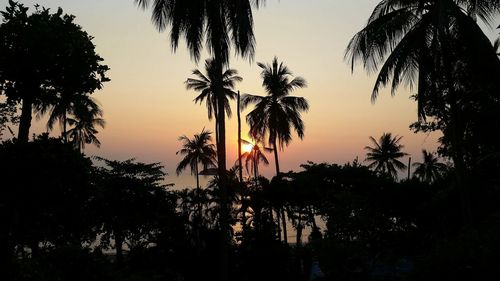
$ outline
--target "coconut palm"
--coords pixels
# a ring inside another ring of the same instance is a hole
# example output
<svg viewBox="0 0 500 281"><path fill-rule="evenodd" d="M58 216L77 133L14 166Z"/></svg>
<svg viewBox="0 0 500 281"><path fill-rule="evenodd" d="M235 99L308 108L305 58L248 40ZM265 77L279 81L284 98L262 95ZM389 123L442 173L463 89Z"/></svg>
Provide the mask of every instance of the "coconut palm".
<svg viewBox="0 0 500 281"><path fill-rule="evenodd" d="M253 174L254 179L257 181L259 174L259 165L262 163L267 166L269 162L263 151L269 152L273 150L263 145L259 145L260 141L255 141L255 143L252 143L246 140L242 139L242 143L247 145L251 145L252 149L246 152L241 155L241 159L245 161L245 168L249 176Z"/></svg>
<svg viewBox="0 0 500 281"><path fill-rule="evenodd" d="M253 31L253 23L252 6L258 7L265 0L203 0L195 1L173 0L134 0L138 5L144 8L152 6L152 21L161 32L170 27L170 39L173 50L177 49L180 37L184 37L192 58L197 62L200 58L203 43L206 43L206 49L213 55L218 75L222 75L223 66L228 65L230 50L233 46L237 55L251 59L255 50L255 39ZM219 110L216 117L218 126L217 133L217 154L219 181L222 193L221 198L221 232L226 242L221 251L221 273L220 280L228 280L228 259L227 252L230 241L229 234L226 181L226 154L225 131L225 115L223 110ZM214 81L219 81L216 91L219 96L223 96L222 77L220 76ZM224 99L218 99L218 108L224 108Z"/></svg>
<svg viewBox="0 0 500 281"><path fill-rule="evenodd" d="M47 100L36 106L37 118L40 118L49 112L49 117L47 123L47 130L53 130L55 123L58 122L61 128L61 135L67 142L67 134L68 116L79 114L77 113L88 114L84 111L79 110L76 108L87 108L91 111L97 112L101 110L98 102L88 94L84 94L71 92L64 92L58 93L50 100Z"/></svg>
<svg viewBox="0 0 500 281"><path fill-rule="evenodd" d="M97 126L104 128L106 123L102 117L103 113L99 106L95 107L90 107L86 105L82 105L84 106L79 106L74 109L74 116L66 118L66 121L69 126L73 127L67 131L65 136L74 146L78 151L82 152L84 149L86 144L93 144L99 148L101 144L96 136L97 132L96 127Z"/></svg>
<svg viewBox="0 0 500 281"><path fill-rule="evenodd" d="M419 122L425 124L425 117L430 116L438 121L428 128L439 128L449 143L449 151L454 163L457 183L461 192L462 207L466 224L471 224L471 215L468 191L464 179L467 167L465 157L464 138L466 134L467 122L471 118L463 119L465 115L480 114L483 110L479 108L499 103L496 93L500 92L500 84L497 79L500 74L500 62L490 41L476 22L477 17L490 26L500 11L500 1L452 0L383 0L376 6L365 27L352 38L346 52L346 58L350 60L353 68L358 59L368 71L379 71L372 93L372 102L376 99L380 88L387 85L392 80L391 86L393 95L400 84L419 86L415 97L417 101ZM482 99L481 106L477 106L477 101L470 102L470 99Z"/></svg>
<svg viewBox="0 0 500 281"><path fill-rule="evenodd" d="M364 148L368 151L366 161L370 161L368 167L382 174L387 175L394 179L397 178L397 171L400 170L406 169L406 165L401 162L402 161L397 160L409 154L400 151L405 147L399 143L402 138L397 136L392 137L392 133L384 133L378 141L371 136L369 137L373 144L373 147L367 146Z"/></svg>
<svg viewBox="0 0 500 281"><path fill-rule="evenodd" d="M292 127L296 132L301 140L304 136L304 124L301 117L301 113L308 110L309 106L307 100L302 97L290 96L290 93L299 88L306 87L306 81L301 77L296 77L291 79L292 73L282 62L278 64L278 60L275 56L271 65L258 62L258 66L262 69L261 76L263 80L262 84L267 93L267 96L261 96L246 94L242 96L242 107L245 108L250 104L255 104L255 108L247 115L247 121L250 126L250 135L254 135L260 138L268 137L268 143L272 146L274 153L276 169L276 175L280 174L278 154L278 148L282 149L288 145L292 139Z"/></svg>
<svg viewBox="0 0 500 281"><path fill-rule="evenodd" d="M223 101L223 107L228 117L232 114L229 102L229 99L234 100L237 95L233 90L236 82L242 81L241 77L237 75L237 70L233 69L228 69L223 72L222 77L223 96L217 95L217 79L221 76L217 74L218 69L215 65L213 59L209 59L205 61L205 75L198 69L193 70L192 74L198 78L188 78L186 82L186 87L188 90L192 89L201 93L194 99L195 103L201 103L205 100L208 114L208 119L211 120L215 115L216 125L216 139L217 141L218 119L218 103L219 96Z"/></svg>
<svg viewBox="0 0 500 281"><path fill-rule="evenodd" d="M196 179L197 189L200 189L199 180L199 164L201 164L204 169L215 166L215 158L216 154L215 150L214 145L210 143L212 139L211 136L211 132L207 131L204 128L200 134L195 134L193 138L191 139L184 135L178 138L182 143L182 149L175 153L185 156L178 165L176 169L177 175L181 174L187 167L189 167L192 175L194 174Z"/></svg>
<svg viewBox="0 0 500 281"><path fill-rule="evenodd" d="M262 84L268 94L265 97L247 94L242 97L242 107L244 108L251 104L255 104L255 108L247 115L247 121L250 126L250 134L263 138L268 135L268 141L272 146L274 153L276 172L278 177L280 174L278 152L278 148L282 149L289 144L292 138L292 127L296 132L301 140L304 136L304 124L301 117L301 113L308 110L309 106L307 100L302 97L290 96L290 93L299 88L306 87L306 81L301 77L296 77L292 79L292 73L282 62L278 63L277 57L274 57L272 64L257 63L262 70L260 75L263 80ZM285 214L282 208L281 213L284 235L284 242L287 244Z"/></svg>
<svg viewBox="0 0 500 281"><path fill-rule="evenodd" d="M434 153L428 152L424 149L422 150L423 156L423 162L417 162L412 165L416 167L414 175L422 181L427 183L431 183L440 178L447 169L447 165L443 163L439 162L439 159Z"/></svg>

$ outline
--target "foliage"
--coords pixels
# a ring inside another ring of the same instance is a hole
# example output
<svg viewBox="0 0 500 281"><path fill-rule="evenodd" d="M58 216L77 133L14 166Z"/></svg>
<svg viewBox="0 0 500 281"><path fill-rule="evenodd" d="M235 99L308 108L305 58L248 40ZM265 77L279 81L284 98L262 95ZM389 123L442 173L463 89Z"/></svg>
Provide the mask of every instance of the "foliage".
<svg viewBox="0 0 500 281"><path fill-rule="evenodd" d="M54 101L69 96L90 94L101 88L103 83L110 80L104 75L109 68L102 64L103 59L95 53L95 47L92 42L92 38L78 25L74 23L74 16L63 14L63 10L59 8L54 14L49 9L36 7L34 13L28 15L28 7L10 0L5 12L1 12L3 21L0 27L0 77L0 87L9 100L19 103L23 103L23 113L20 122L20 140L27 141L30 127L32 106L54 105ZM64 111L71 111L67 107Z"/></svg>
<svg viewBox="0 0 500 281"><path fill-rule="evenodd" d="M371 136L369 137L374 147L367 146L364 148L368 151L366 161L370 161L368 167L374 169L374 170L392 178L397 178L397 171L405 169L407 166L398 159L407 155L408 154L401 151L404 146L398 142L403 138L396 136L393 137L391 133L384 133L380 138L378 142Z"/></svg>

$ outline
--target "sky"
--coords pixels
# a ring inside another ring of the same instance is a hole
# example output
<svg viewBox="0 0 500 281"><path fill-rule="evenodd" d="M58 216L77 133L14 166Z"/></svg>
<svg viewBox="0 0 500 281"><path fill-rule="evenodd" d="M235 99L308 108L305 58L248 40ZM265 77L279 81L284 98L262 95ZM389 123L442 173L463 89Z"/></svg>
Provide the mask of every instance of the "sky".
<svg viewBox="0 0 500 281"><path fill-rule="evenodd" d="M421 149L436 151L438 134L415 134L409 130L409 125L417 119L416 103L408 98L416 89L400 89L393 98L388 89L382 91L376 103L371 103L370 96L376 74L367 74L359 65L352 74L350 66L344 59L344 51L351 37L365 25L369 15L378 0L268 0L264 7L254 11L255 32L257 44L255 58L251 61L232 56L230 66L238 71L244 80L235 88L243 93L264 95L257 62L270 63L275 55L284 62L294 74L307 80L309 87L295 91L293 95L305 97L310 102L310 112L303 114L305 137L302 141L295 134L293 141L280 155L281 171L300 170L300 164L310 161L344 164L358 157L362 161L366 157L364 147L369 144L369 135L377 138L387 131L402 137L405 151L416 161L421 161ZM111 79L102 90L93 94L101 103L108 126L97 135L102 143L101 149L89 146L85 151L87 155L98 155L110 159L125 160L133 157L142 162L162 162L168 174L167 182L176 184L176 188L195 186L195 181L188 171L178 177L174 169L181 158L175 152L180 149L179 135L193 136L204 128L214 131L214 123L208 121L205 105L193 104L196 92L186 90L184 82L195 68L203 69L203 60L209 57L206 52L198 64L191 60L185 44L181 42L175 54L171 49L168 32L158 33L150 19L151 11L138 9L133 0L20 0L30 8L35 3L54 9L61 6L65 12L76 16L76 22L93 37L97 52L111 69L107 74ZM237 147L237 121L235 116L227 121L227 161L229 168L236 161ZM271 177L274 172L273 154L269 154L270 166L260 169L264 176ZM43 121L33 122L32 133L45 131ZM8 0L0 0L0 9L4 9ZM249 128L244 123L243 134L244 139ZM241 113L244 117L252 107Z"/></svg>

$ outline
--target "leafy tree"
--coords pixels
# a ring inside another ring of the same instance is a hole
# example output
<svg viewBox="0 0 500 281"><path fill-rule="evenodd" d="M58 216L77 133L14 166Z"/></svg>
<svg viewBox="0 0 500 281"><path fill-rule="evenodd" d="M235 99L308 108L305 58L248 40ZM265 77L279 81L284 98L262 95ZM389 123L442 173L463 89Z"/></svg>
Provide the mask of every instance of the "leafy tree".
<svg viewBox="0 0 500 281"><path fill-rule="evenodd" d="M113 237L118 263L123 262L123 246L126 242L130 247L139 244L147 245L151 242L151 237L159 227L161 214L170 208L166 190L163 182L165 174L160 163L153 163L149 164L138 162L133 159L123 161L109 160L97 157L99 161L103 162L104 166L96 168L96 183L98 190L95 204L104 235L101 239L102 244L109 244Z"/></svg>
<svg viewBox="0 0 500 281"><path fill-rule="evenodd" d="M397 171L405 169L407 166L397 159L404 157L408 154L401 151L404 146L398 142L402 139L402 137L395 136L393 138L391 133L384 133L380 138L378 142L370 135L370 140L372 141L373 147L367 146L364 148L368 151L366 160L370 162L368 166L376 171L388 176L394 179L397 178Z"/></svg>
<svg viewBox="0 0 500 281"><path fill-rule="evenodd" d="M95 47L92 42L92 38L78 25L74 23L74 16L63 14L63 10L59 8L56 13L51 13L49 9L38 8L29 16L28 7L10 0L6 10L1 12L3 21L0 27L0 87L9 100L22 104L22 110L19 127L18 139L23 142L28 141L29 131L31 123L33 106L37 106L52 100L58 96L79 95L90 94L102 87L102 83L110 80L104 75L109 68L101 63L103 59L95 53Z"/></svg>
<svg viewBox="0 0 500 281"><path fill-rule="evenodd" d="M7 102L0 102L0 140L1 140L4 134L5 129L8 129L13 135L13 133L9 125L10 124L16 124L19 122L19 118L16 116L17 110L15 104Z"/></svg>
<svg viewBox="0 0 500 281"><path fill-rule="evenodd" d="M446 164L439 162L439 158L434 155L434 153L428 152L424 149L422 150L423 158L423 163L417 162L412 165L416 168L413 174L422 181L427 183L431 183L438 179L442 177L443 173L445 172L447 168Z"/></svg>

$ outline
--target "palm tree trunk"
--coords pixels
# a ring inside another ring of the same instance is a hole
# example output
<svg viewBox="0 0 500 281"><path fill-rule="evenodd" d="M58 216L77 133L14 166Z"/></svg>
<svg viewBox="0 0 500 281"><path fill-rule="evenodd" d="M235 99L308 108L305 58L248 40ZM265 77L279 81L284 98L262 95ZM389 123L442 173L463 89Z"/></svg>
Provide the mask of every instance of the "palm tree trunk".
<svg viewBox="0 0 500 281"><path fill-rule="evenodd" d="M221 232L220 265L220 273L219 280L224 281L229 280L229 259L228 261L230 239L229 226L228 195L227 186L226 163L225 126L224 93L222 85L222 77L223 61L221 57L220 58L221 53L219 44L214 44L215 64L217 69L216 73L217 93L218 98L217 123L218 127L217 136L217 147L219 187L221 192L220 205L220 228ZM217 38L213 38L214 42L219 42Z"/></svg>
<svg viewBox="0 0 500 281"><path fill-rule="evenodd" d="M22 109L19 126L18 135L18 141L22 143L24 143L28 142L29 138L29 132L31 124L32 116L32 108L33 102L32 98L28 95L27 97L23 98L22 103Z"/></svg>
<svg viewBox="0 0 500 281"><path fill-rule="evenodd" d="M282 225L283 231L283 240L285 244L288 244L287 235L286 217L284 209L284 207L283 206L278 209L278 212L282 213L281 214ZM276 174L277 177L281 176L280 175L280 171L278 153L278 149L275 137L272 142L273 142L273 148L275 160Z"/></svg>
<svg viewBox="0 0 500 281"><path fill-rule="evenodd" d="M472 223L472 215L468 187L464 179L466 175L466 168L464 160L463 139L464 132L462 127L459 123L460 114L457 103L458 99L453 83L451 61L448 44L447 44L446 39L451 37L450 36L447 31L448 22L445 21L440 24L439 32L441 33L442 43L442 60L445 70L444 72L447 83L448 92L448 100L450 107L450 119L447 126L451 126L451 135L452 157L455 167L455 174L458 188L460 193L462 212L465 227L469 227ZM440 19L445 20L446 18L444 15L440 15ZM444 7L440 7L440 11L444 11ZM445 5L441 0L440 4L444 6Z"/></svg>
<svg viewBox="0 0 500 281"><path fill-rule="evenodd" d="M116 231L118 232L115 232L115 241L116 257L116 261L118 265L122 265L123 261L123 238L120 231Z"/></svg>
<svg viewBox="0 0 500 281"><path fill-rule="evenodd" d="M240 183L244 182L243 181L242 168L241 149L241 122L240 103L240 91L238 91L237 94L237 111L238 131L238 157L239 171L239 175Z"/></svg>
<svg viewBox="0 0 500 281"><path fill-rule="evenodd" d="M62 131L64 143L67 143L67 116L66 112L64 112L63 119L63 133Z"/></svg>

